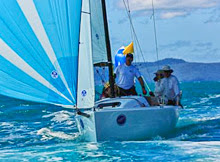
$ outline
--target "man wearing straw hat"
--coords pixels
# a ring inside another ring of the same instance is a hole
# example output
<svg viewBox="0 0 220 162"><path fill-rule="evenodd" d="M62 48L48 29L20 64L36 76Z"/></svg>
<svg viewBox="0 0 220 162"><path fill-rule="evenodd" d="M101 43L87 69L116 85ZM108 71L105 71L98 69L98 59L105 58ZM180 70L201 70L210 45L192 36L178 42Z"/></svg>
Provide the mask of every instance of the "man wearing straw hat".
<svg viewBox="0 0 220 162"><path fill-rule="evenodd" d="M167 65L163 67L164 77L161 81L160 86L155 89L155 93L161 93L163 98L164 98L165 102L169 105L180 105L180 93L179 82L177 78L173 75L172 74L173 70L170 68L171 67Z"/></svg>

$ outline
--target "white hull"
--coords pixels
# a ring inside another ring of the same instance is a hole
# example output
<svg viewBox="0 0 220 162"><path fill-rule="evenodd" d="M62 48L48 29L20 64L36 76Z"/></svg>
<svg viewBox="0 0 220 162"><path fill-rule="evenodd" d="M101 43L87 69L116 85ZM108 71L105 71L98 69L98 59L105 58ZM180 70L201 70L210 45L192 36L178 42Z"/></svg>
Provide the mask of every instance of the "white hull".
<svg viewBox="0 0 220 162"><path fill-rule="evenodd" d="M80 132L83 136L85 141L95 141L93 142L102 141L128 141L145 140L158 135L164 135L174 129L178 120L179 114L178 110L179 106L165 106L161 107L159 106L149 107L145 107L135 106L135 101L131 99L127 98L127 100L123 100L123 103L119 107L111 108L96 109L96 111L90 111L86 112L91 116L89 118L79 115L76 116L77 125ZM110 100L102 102L104 103L117 102ZM137 96L138 99L141 98ZM127 105L131 105L130 107Z"/></svg>

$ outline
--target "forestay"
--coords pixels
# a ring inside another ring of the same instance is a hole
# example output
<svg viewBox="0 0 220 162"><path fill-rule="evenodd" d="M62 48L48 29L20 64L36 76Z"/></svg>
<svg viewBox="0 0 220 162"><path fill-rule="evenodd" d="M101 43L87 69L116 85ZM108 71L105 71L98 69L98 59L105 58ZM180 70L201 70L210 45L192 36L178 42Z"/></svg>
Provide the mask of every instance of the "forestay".
<svg viewBox="0 0 220 162"><path fill-rule="evenodd" d="M65 106L66 105L75 105L77 98L77 84L78 62L79 40L81 9L81 0L1 0L0 3L0 83L0 94L16 98L38 102L57 104Z"/></svg>

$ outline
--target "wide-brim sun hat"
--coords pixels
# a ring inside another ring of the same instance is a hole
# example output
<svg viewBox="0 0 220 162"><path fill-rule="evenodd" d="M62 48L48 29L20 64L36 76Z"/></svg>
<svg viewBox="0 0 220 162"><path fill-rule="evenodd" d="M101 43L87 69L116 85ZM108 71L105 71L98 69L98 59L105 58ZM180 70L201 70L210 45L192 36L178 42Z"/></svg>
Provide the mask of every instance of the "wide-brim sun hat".
<svg viewBox="0 0 220 162"><path fill-rule="evenodd" d="M163 72L163 70L159 69L160 70L156 70L158 71L153 74L162 74Z"/></svg>
<svg viewBox="0 0 220 162"><path fill-rule="evenodd" d="M171 66L165 65L162 70L166 72L171 72L172 74L173 71L174 70L169 67Z"/></svg>

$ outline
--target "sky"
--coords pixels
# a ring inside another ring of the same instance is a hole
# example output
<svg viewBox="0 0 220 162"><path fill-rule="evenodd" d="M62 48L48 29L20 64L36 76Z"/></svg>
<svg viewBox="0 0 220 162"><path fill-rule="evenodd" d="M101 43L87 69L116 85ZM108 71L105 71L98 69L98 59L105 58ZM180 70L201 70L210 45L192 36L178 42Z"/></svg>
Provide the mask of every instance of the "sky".
<svg viewBox="0 0 220 162"><path fill-rule="evenodd" d="M166 58L176 58L191 62L203 62L207 63L220 62L220 0L154 0L156 30L158 46L158 59L160 60ZM152 5L152 0L106 0L110 36L111 40L112 53L116 53L120 47L128 45L132 40L130 24L125 8L124 3L129 4L133 25L142 50L143 56L135 43L135 57L136 61L156 61L157 57L155 45L154 28Z"/></svg>

